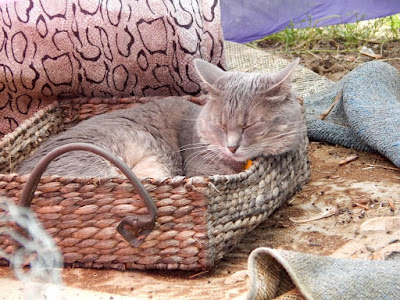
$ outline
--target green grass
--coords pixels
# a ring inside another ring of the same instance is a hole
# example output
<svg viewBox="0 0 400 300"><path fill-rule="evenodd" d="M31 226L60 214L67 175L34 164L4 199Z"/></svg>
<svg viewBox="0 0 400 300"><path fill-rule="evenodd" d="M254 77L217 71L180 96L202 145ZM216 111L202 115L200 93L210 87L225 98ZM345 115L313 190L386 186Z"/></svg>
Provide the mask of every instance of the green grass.
<svg viewBox="0 0 400 300"><path fill-rule="evenodd" d="M338 45L337 51L355 51L361 47L371 42L381 44L391 40L398 40L400 33L400 14L366 21L357 21L353 23L334 25L330 26L320 27L317 25L323 20L312 21L311 19L302 21L308 23L307 28L301 29L294 28L295 24L291 23L287 28L282 31L266 37L255 43L264 42L275 43L285 50L290 52L307 51L311 51L318 52L318 43L325 41L331 42ZM331 16L327 18L335 18L340 16Z"/></svg>

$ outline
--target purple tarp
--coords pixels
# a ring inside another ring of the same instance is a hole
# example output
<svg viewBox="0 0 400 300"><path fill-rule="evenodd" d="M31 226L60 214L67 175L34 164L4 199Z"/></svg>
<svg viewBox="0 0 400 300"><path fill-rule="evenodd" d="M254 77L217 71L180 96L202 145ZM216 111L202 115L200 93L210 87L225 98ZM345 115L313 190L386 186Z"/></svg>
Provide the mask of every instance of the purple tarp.
<svg viewBox="0 0 400 300"><path fill-rule="evenodd" d="M221 16L225 39L231 41L242 43L253 41L284 29L293 21L297 28L310 26L310 22L312 26L322 26L376 18L400 13L400 0L309 0L220 0L221 4Z"/></svg>

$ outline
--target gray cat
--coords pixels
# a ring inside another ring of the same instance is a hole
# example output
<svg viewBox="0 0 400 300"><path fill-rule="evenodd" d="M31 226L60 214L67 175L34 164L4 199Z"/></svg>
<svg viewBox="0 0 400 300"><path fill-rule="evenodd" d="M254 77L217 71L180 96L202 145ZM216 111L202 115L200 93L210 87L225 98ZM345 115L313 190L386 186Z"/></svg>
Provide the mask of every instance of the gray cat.
<svg viewBox="0 0 400 300"><path fill-rule="evenodd" d="M183 175L190 177L197 175L232 174L243 170L245 161L261 155L274 155L283 153L296 147L300 141L301 133L304 129L300 107L291 88L291 75L299 60L294 61L281 71L271 74L250 74L239 72L226 72L207 62L198 59L193 62L208 92L206 105L202 107L176 97L171 97L126 109L108 113L83 121L74 127L48 140L29 158L20 164L17 172L21 174L29 173L44 155L59 146L75 142L91 143L105 148L120 157L134 172L140 178L162 178ZM64 154L51 163L46 173L77 177L116 177L121 175L118 170L102 158L87 152L75 151Z"/></svg>

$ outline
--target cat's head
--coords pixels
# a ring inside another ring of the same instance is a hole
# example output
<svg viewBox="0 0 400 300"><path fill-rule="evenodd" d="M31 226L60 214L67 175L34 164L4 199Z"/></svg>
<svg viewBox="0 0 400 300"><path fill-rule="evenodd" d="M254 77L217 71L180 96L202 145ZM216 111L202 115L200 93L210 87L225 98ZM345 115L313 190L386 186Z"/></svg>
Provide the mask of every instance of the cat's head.
<svg viewBox="0 0 400 300"><path fill-rule="evenodd" d="M275 73L263 74L236 72L226 72L211 64L197 58L194 63L197 71L203 81L208 94L207 104L203 107L196 124L198 133L201 138L201 142L208 144L218 150L214 151L226 157L238 161L243 161L262 155L277 155L292 149L300 142L301 133L305 126L302 120L301 109L291 88L291 74L298 63L297 59L283 69Z"/></svg>

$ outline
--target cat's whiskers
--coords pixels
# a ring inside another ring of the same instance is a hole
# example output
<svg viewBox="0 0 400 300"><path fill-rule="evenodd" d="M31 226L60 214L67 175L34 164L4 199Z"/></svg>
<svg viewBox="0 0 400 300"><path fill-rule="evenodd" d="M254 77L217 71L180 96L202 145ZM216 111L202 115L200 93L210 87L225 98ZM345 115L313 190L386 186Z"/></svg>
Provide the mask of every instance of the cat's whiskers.
<svg viewBox="0 0 400 300"><path fill-rule="evenodd" d="M182 146L177 152L188 151L186 150L202 149L207 147L208 146L207 144L199 143L198 144L198 145L195 144Z"/></svg>
<svg viewBox="0 0 400 300"><path fill-rule="evenodd" d="M202 167L203 169L202 165L207 162L208 164L212 164L216 159L222 160L221 159L223 152L221 149L216 148L214 149L210 149L210 153L208 153L201 158L193 167L192 165L192 169L196 170L197 168Z"/></svg>
<svg viewBox="0 0 400 300"><path fill-rule="evenodd" d="M197 143L187 144L185 145L180 147L180 149L185 148L183 147L191 146L204 145L208 145L208 144L201 142Z"/></svg>
<svg viewBox="0 0 400 300"><path fill-rule="evenodd" d="M204 147L192 147L194 148L189 148L176 151L177 152L182 152L191 150L204 149L206 148Z"/></svg>
<svg viewBox="0 0 400 300"><path fill-rule="evenodd" d="M298 122L293 122L282 124L288 126L289 126L301 124L305 124L305 122L303 121L296 121ZM268 126L266 126L266 128L259 134L263 135L265 134L270 130ZM302 128L304 127L299 127L301 128L295 129L298 130Z"/></svg>
<svg viewBox="0 0 400 300"><path fill-rule="evenodd" d="M270 142L271 140L275 140L275 139L289 135L300 133L302 131L306 130L306 127L300 127L302 128L298 128L295 130L290 131L282 133L277 135L271 136L265 139L263 139L261 144L265 143L266 142Z"/></svg>
<svg viewBox="0 0 400 300"><path fill-rule="evenodd" d="M187 157L186 158L183 163L184 167L183 169L184 171L187 167L193 160L194 159L198 156L203 154L211 150L208 149L204 149L200 151L197 151L191 154Z"/></svg>
<svg viewBox="0 0 400 300"><path fill-rule="evenodd" d="M184 162L184 171L190 163L196 158L201 155L205 155L199 160L201 161L205 159L203 158L211 154L212 154L216 151L218 151L222 152L222 150L220 150L218 146L212 145L208 145L207 149L204 149L200 151L197 151L193 153L186 158ZM210 152L211 153L204 154L208 152Z"/></svg>
<svg viewBox="0 0 400 300"><path fill-rule="evenodd" d="M220 161L223 155L223 151L221 150L217 151L219 152L214 152L214 154L216 154L214 158L208 163L211 164L218 158Z"/></svg>

